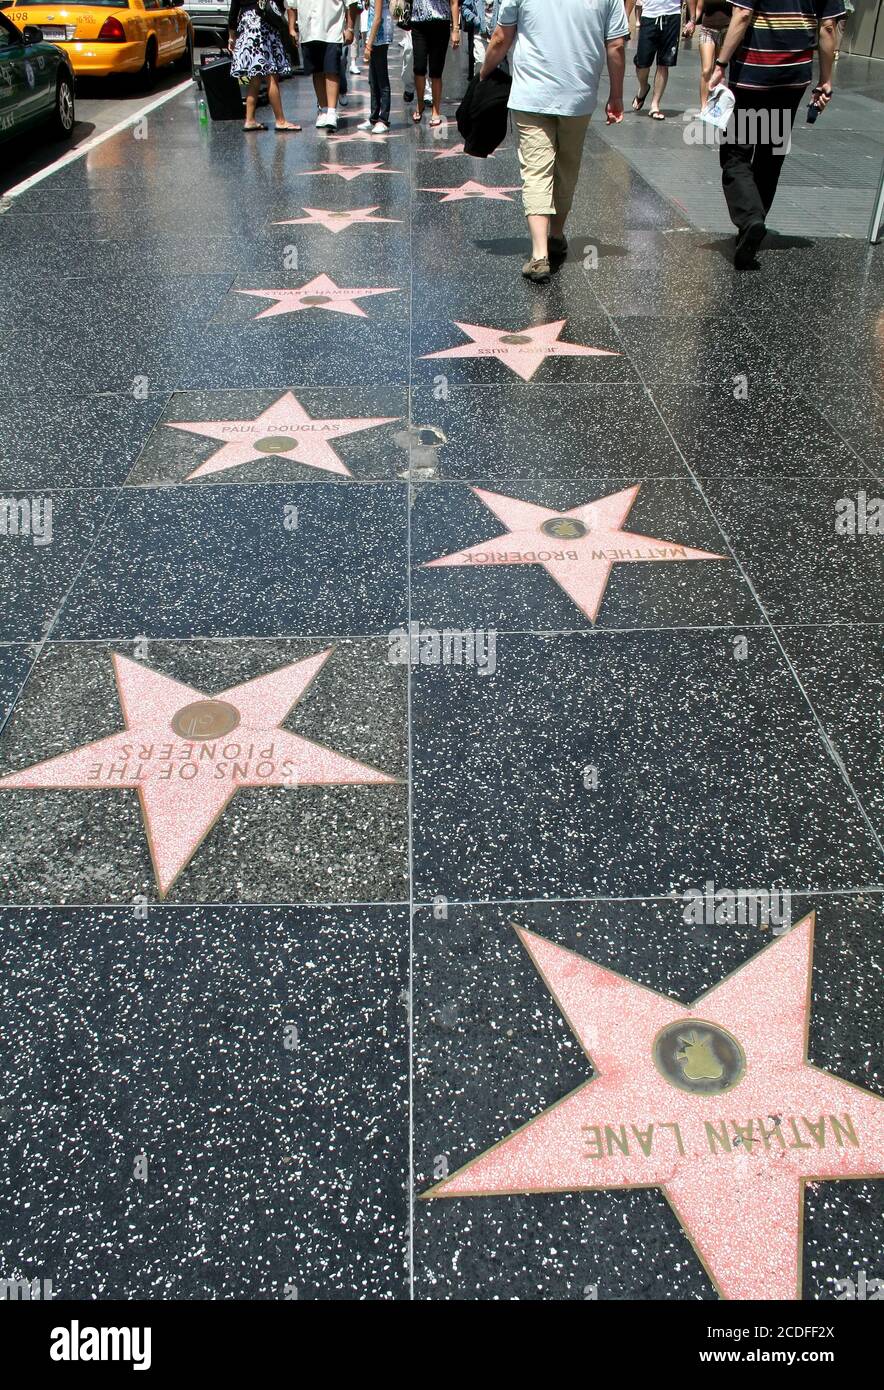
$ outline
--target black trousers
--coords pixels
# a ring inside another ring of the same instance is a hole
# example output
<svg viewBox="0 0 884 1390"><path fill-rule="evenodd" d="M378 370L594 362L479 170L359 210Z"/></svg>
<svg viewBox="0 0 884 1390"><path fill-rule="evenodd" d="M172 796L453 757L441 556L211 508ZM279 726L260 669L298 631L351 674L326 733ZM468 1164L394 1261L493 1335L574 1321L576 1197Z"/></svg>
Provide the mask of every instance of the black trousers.
<svg viewBox="0 0 884 1390"><path fill-rule="evenodd" d="M390 83L387 45L377 45L372 47L369 63L369 78L371 102L370 117L373 123L380 121L389 124L391 104L391 87Z"/></svg>
<svg viewBox="0 0 884 1390"><path fill-rule="evenodd" d="M430 20L415 22L412 26L414 71L415 75L427 77L428 68L430 79L442 77L447 55L447 51L451 36L451 24L449 20Z"/></svg>
<svg viewBox="0 0 884 1390"><path fill-rule="evenodd" d="M723 190L732 222L740 230L753 223L765 219L773 203L791 133L793 119L807 89L783 87L760 91L737 87L735 108L719 149Z"/></svg>

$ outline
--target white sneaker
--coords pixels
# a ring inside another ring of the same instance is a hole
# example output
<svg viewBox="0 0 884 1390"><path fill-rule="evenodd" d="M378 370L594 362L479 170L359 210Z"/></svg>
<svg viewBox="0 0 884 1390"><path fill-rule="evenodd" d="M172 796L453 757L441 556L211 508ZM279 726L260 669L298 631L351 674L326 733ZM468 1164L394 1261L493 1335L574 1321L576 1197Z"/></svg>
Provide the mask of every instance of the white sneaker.
<svg viewBox="0 0 884 1390"><path fill-rule="evenodd" d="M358 124L357 129L364 132L373 132L373 125L370 119L365 119Z"/></svg>
<svg viewBox="0 0 884 1390"><path fill-rule="evenodd" d="M339 105L345 109L349 104L349 95L343 94L339 96Z"/></svg>
<svg viewBox="0 0 884 1390"><path fill-rule="evenodd" d="M370 127L372 134L377 135L385 134L389 132L390 128L388 124L382 121L379 121Z"/></svg>
<svg viewBox="0 0 884 1390"><path fill-rule="evenodd" d="M330 109L325 113L324 128L331 130L338 130L338 120L337 111L334 109Z"/></svg>
<svg viewBox="0 0 884 1390"><path fill-rule="evenodd" d="M315 127L319 129L324 127L326 123L326 112L324 108L320 108L317 115L315 123Z"/></svg>
<svg viewBox="0 0 884 1390"><path fill-rule="evenodd" d="M349 73L354 76L360 76L360 69L357 63L355 61L350 63L349 69Z"/></svg>

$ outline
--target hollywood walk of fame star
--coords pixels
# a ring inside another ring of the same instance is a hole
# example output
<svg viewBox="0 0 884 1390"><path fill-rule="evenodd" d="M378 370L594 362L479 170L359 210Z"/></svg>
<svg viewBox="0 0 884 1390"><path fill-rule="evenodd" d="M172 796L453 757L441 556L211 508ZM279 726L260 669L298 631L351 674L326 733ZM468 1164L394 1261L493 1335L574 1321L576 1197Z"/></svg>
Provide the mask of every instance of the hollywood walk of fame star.
<svg viewBox="0 0 884 1390"><path fill-rule="evenodd" d="M467 155L463 142L450 148L439 150L438 151L431 148L422 149L420 153L427 154L431 154L434 160L448 159ZM493 154L488 156L489 160L497 157Z"/></svg>
<svg viewBox="0 0 884 1390"><path fill-rule="evenodd" d="M439 203L447 203L475 199L501 201L509 203L514 200L508 195L521 191L519 187L485 186L473 180L468 180L458 188L423 188L418 190L423 192L444 194Z"/></svg>
<svg viewBox="0 0 884 1390"><path fill-rule="evenodd" d="M289 458L302 465L351 477L350 471L331 446L331 440L395 422L398 417L387 417L356 419L311 417L292 392L287 392L252 420L166 422L166 427L221 441L223 446L186 476L188 480L224 471L270 456Z"/></svg>
<svg viewBox="0 0 884 1390"><path fill-rule="evenodd" d="M0 778L0 789L136 789L138 794L160 897L165 897L239 788L321 785L392 784L398 779L280 727L330 656L332 648L237 685L211 696L114 652L112 659L125 730Z"/></svg>
<svg viewBox="0 0 884 1390"><path fill-rule="evenodd" d="M391 139L402 138L401 133L389 132L376 134L366 131L357 131L352 133L332 136L329 141L330 146L354 142L369 142L378 143L385 142Z"/></svg>
<svg viewBox="0 0 884 1390"><path fill-rule="evenodd" d="M321 274L299 289L236 289L237 294L268 299L273 299L277 302L256 315L255 321L315 308L337 313L367 318L366 312L355 303L357 299L398 292L397 288L341 288L327 275Z"/></svg>
<svg viewBox="0 0 884 1390"><path fill-rule="evenodd" d="M401 171L383 167L381 162L346 165L324 162L320 169L303 172L302 176L331 175L337 176L347 181L352 181L366 174L376 174L393 175Z"/></svg>
<svg viewBox="0 0 884 1390"><path fill-rule="evenodd" d="M687 1007L529 931L516 928L525 949L592 1064L595 1076L430 1190L423 1197L475 1197L641 1187L661 1187L721 1296L732 1299L795 1299L800 1297L802 1202L805 1181L879 1176L884 1165L884 1100L811 1064L807 1056L814 917L813 913Z"/></svg>
<svg viewBox="0 0 884 1390"><path fill-rule="evenodd" d="M272 224L276 226L301 225L306 226L321 226L335 234L356 225L401 224L401 219L372 216L379 210L377 206L345 211L316 209L307 207L303 209L307 215L301 218L285 219Z"/></svg>
<svg viewBox="0 0 884 1390"><path fill-rule="evenodd" d="M622 530L641 487L637 485L561 513L528 502L476 488L470 489L508 529L502 535L425 563L426 567L540 564L592 623L597 619L613 564L622 563L694 560L725 560L724 556Z"/></svg>
<svg viewBox="0 0 884 1390"><path fill-rule="evenodd" d="M518 331L496 329L485 326L456 322L456 326L471 339L471 343L425 355L424 360L448 358L482 358L493 357L526 381L531 380L547 357L620 356L618 352L558 341L567 320L563 320L541 325L529 326Z"/></svg>

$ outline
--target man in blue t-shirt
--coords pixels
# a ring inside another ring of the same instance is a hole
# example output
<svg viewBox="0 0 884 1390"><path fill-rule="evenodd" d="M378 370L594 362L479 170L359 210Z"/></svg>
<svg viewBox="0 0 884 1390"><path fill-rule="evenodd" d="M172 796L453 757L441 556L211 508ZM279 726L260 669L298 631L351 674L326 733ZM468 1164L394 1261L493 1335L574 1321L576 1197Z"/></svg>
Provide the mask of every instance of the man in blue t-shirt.
<svg viewBox="0 0 884 1390"><path fill-rule="evenodd" d="M522 269L525 277L539 284L550 279L550 260L562 262L568 250L564 230L579 175L586 131L597 101L602 66L606 61L611 86L606 111L608 123L621 122L627 22L622 0L518 0L501 0L496 27L480 75L486 80L512 49L512 86L508 104L518 131L524 205L532 240L532 256Z"/></svg>
<svg viewBox="0 0 884 1390"><path fill-rule="evenodd" d="M812 78L814 49L819 53L819 83L813 90L813 105L822 112L832 96L832 73L838 21L846 12L843 0L733 0L733 14L710 80L710 89L728 81L737 99L733 115L720 147L723 190L732 222L738 228L734 262L741 270L752 265L766 233L766 218L772 206L785 155L789 150L793 120Z"/></svg>

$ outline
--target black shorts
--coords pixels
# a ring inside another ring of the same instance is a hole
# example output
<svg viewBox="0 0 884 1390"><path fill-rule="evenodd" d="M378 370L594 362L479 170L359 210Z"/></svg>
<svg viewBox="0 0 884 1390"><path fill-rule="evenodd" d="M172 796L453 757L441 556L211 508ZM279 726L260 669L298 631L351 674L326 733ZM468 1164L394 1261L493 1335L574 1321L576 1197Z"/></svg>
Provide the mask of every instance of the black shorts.
<svg viewBox="0 0 884 1390"><path fill-rule="evenodd" d="M661 16L657 18L641 18L639 27L637 49L634 61L636 68L651 68L655 59L659 67L674 67L677 61L681 28L681 13Z"/></svg>
<svg viewBox="0 0 884 1390"><path fill-rule="evenodd" d="M328 76L338 76L341 57L341 45L322 41L312 41L302 44L301 49L306 74L323 73Z"/></svg>
<svg viewBox="0 0 884 1390"><path fill-rule="evenodd" d="M414 71L415 75L427 77L428 70L431 79L442 77L451 35L451 23L447 20L430 20L413 23L412 28Z"/></svg>

